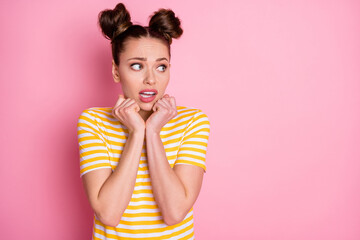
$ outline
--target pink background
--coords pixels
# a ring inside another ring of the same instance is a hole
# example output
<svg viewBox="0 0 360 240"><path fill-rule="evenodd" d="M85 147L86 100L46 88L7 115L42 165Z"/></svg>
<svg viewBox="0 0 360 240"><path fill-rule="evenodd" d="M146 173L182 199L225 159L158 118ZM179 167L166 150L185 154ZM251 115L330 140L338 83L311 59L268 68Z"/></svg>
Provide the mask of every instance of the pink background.
<svg viewBox="0 0 360 240"><path fill-rule="evenodd" d="M360 1L301 0L297 1L262 0L236 1L124 1L132 16L133 22L147 25L149 15L161 7L172 8L182 21L185 34L172 44L172 70L168 93L176 97L178 105L200 108L209 116L211 127L207 156L207 170L201 193L195 205L195 239L298 240L308 239L345 240L360 240ZM76 130L77 120L82 110L89 107L113 106L121 89L112 81L110 45L97 28L97 15L102 9L115 7L116 1L95 1L64 0L60 1L2 1L0 8L1 40L0 44L1 110L1 159L0 178L1 200L0 209L1 215L0 230L2 239L53 239L87 240L91 238L92 211L87 201L79 175L79 160Z"/></svg>

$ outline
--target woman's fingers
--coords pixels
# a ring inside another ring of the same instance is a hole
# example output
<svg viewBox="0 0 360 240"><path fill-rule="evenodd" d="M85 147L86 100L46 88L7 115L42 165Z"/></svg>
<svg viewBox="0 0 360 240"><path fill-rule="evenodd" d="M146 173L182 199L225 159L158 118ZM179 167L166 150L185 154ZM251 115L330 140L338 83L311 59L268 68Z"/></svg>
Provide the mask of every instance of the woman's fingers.
<svg viewBox="0 0 360 240"><path fill-rule="evenodd" d="M125 100L124 96L120 94L118 99L114 107L115 108L121 105L121 103Z"/></svg>
<svg viewBox="0 0 360 240"><path fill-rule="evenodd" d="M128 102L132 99L128 98L126 99L117 107L122 108L126 105L127 101Z"/></svg>
<svg viewBox="0 0 360 240"><path fill-rule="evenodd" d="M165 109L167 109L171 107L169 103L165 102L167 101L163 99L159 99L158 102L161 107Z"/></svg>
<svg viewBox="0 0 360 240"><path fill-rule="evenodd" d="M176 102L174 97L170 97L169 100L170 103L172 107L176 108Z"/></svg>
<svg viewBox="0 0 360 240"><path fill-rule="evenodd" d="M163 103L164 106L166 106L166 108L172 108L171 104L168 102L167 98L164 98L159 100L162 104Z"/></svg>
<svg viewBox="0 0 360 240"><path fill-rule="evenodd" d="M161 105L159 105L159 101L157 101L154 105L152 109L155 113L157 110L158 110Z"/></svg>
<svg viewBox="0 0 360 240"><path fill-rule="evenodd" d="M140 108L139 105L134 101L136 100L129 102L129 104L128 108L133 109L137 112L139 112Z"/></svg>
<svg viewBox="0 0 360 240"><path fill-rule="evenodd" d="M176 106L176 103L175 98L170 96L171 95L165 94L164 97L164 99L166 99L168 103L169 101L170 106L174 108L175 110Z"/></svg>
<svg viewBox="0 0 360 240"><path fill-rule="evenodd" d="M122 106L123 108L128 107L134 103L136 101L133 99L128 98L126 102L124 100L124 105Z"/></svg>

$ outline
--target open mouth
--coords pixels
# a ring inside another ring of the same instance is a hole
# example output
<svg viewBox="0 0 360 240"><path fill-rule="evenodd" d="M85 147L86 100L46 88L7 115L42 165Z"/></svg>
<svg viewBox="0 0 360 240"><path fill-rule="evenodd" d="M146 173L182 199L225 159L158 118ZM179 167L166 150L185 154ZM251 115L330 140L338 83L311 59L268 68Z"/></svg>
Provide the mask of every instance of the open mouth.
<svg viewBox="0 0 360 240"><path fill-rule="evenodd" d="M145 89L139 92L140 96L140 100L143 102L149 102L153 101L156 97L157 93L158 93L156 89Z"/></svg>
<svg viewBox="0 0 360 240"><path fill-rule="evenodd" d="M156 93L154 92L144 92L140 93L141 96L145 98L148 98L156 95Z"/></svg>

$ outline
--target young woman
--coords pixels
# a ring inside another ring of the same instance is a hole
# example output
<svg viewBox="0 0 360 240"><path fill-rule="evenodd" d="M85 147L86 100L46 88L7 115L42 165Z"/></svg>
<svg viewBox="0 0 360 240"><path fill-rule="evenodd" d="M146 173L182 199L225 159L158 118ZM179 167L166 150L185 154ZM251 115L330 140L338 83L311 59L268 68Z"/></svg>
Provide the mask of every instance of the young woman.
<svg viewBox="0 0 360 240"><path fill-rule="evenodd" d="M93 239L194 239L193 218L193 206L199 194L202 185L203 175L206 170L205 161L210 125L207 115L199 109L176 105L175 98L165 93L170 77L170 45L173 38L179 38L183 31L180 26L180 21L171 10L161 9L154 13L147 27L132 24L129 13L123 4L119 2L113 10L105 10L99 13L99 23L105 37L111 40L112 52L112 74L115 82L121 84L123 92L119 97L114 107L94 107L83 110L78 121L78 139L80 151L80 174L90 204L94 212Z"/></svg>

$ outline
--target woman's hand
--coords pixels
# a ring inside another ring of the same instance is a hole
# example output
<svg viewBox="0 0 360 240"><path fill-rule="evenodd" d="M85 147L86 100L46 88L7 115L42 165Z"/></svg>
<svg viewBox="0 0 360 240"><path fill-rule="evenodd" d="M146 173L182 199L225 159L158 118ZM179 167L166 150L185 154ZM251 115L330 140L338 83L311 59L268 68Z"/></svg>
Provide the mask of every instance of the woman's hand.
<svg viewBox="0 0 360 240"><path fill-rule="evenodd" d="M163 126L176 116L177 116L177 109L175 99L174 97L171 97L167 94L166 94L154 104L153 108L153 112L146 122L146 131L152 131L157 133L161 133L160 132Z"/></svg>
<svg viewBox="0 0 360 240"><path fill-rule="evenodd" d="M125 99L123 95L119 95L119 98L114 107L112 111L112 115L116 118L122 123L129 129L129 133L138 132L144 132L145 130L145 123L144 121L138 112L140 111L140 108L134 99L129 98Z"/></svg>

